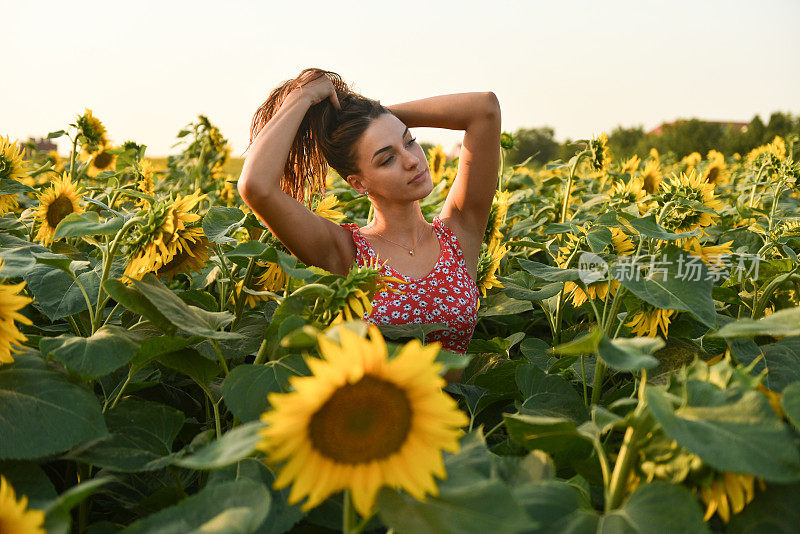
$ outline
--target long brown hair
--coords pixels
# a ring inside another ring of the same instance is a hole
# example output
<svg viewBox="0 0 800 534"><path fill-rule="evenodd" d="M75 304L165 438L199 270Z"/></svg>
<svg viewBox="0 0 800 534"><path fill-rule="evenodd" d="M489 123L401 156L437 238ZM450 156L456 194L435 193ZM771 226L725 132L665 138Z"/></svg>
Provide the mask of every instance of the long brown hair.
<svg viewBox="0 0 800 534"><path fill-rule="evenodd" d="M337 73L316 68L306 68L295 78L282 83L272 91L267 99L258 109L251 120L250 145L265 124L273 117L291 91L322 74L330 79L335 88L341 109L336 109L328 98L311 106L305 115L291 145L280 186L283 191L300 202L305 202L306 196L326 190L325 179L329 165L343 178L359 172L356 160L355 145L373 119L384 113L392 113L378 101L367 98L350 89Z"/></svg>

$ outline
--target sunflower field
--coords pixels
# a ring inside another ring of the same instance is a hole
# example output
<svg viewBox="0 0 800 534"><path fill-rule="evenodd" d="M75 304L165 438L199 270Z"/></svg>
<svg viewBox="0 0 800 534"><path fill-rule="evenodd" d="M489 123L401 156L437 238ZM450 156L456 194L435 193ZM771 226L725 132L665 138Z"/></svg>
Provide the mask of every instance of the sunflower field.
<svg viewBox="0 0 800 534"><path fill-rule="evenodd" d="M356 266L344 277L299 262L242 202L228 168L231 148L217 127L203 115L178 133L179 153L159 162L145 156L146 147L132 141L114 145L102 122L87 109L73 123L47 137L70 139L70 153L44 152L0 136L0 533L106 533L175 532L607 533L796 532L800 523L800 167L794 159L794 139L776 139L745 154L695 153L681 159L653 150L645 159L614 160L604 135L578 142L575 157L538 167L502 164L478 268L478 324L466 355L451 353L424 338L442 324L377 327L362 320L377 292L390 290L376 265ZM305 199L308 209L335 222L365 225L371 216L369 201L331 172L325 196ZM435 190L419 204L428 220L440 212L459 163L436 146L428 155ZM513 135L502 135L501 154L514 147ZM444 381L454 371L461 380Z"/></svg>

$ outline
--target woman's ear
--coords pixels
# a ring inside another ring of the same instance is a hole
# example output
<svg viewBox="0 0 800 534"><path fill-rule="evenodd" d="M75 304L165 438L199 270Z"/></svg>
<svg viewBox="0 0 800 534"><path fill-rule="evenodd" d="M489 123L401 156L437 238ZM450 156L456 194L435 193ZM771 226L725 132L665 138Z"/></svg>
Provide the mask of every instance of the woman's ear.
<svg viewBox="0 0 800 534"><path fill-rule="evenodd" d="M360 176L356 174L352 174L347 176L346 180L350 185L354 189L359 193L364 195L367 188Z"/></svg>

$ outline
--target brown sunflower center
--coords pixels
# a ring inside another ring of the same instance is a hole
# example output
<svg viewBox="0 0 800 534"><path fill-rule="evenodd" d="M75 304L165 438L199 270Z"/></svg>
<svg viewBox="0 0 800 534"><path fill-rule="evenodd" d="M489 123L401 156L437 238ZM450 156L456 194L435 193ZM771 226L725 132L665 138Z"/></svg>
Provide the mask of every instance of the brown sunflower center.
<svg viewBox="0 0 800 534"><path fill-rule="evenodd" d="M370 375L365 376L355 384L347 384L336 390L330 398L311 418L309 428L310 438L315 449L324 456L339 463L352 464L365 463L387 457L401 448L410 431L412 412L410 403L404 391L392 383Z"/></svg>
<svg viewBox="0 0 800 534"><path fill-rule="evenodd" d="M55 228L65 217L74 211L72 200L65 195L61 194L51 202L47 209L46 217L48 224L51 228Z"/></svg>
<svg viewBox="0 0 800 534"><path fill-rule="evenodd" d="M94 166L99 169L106 169L110 167L113 160L113 155L106 151L101 151L95 158L94 162Z"/></svg>

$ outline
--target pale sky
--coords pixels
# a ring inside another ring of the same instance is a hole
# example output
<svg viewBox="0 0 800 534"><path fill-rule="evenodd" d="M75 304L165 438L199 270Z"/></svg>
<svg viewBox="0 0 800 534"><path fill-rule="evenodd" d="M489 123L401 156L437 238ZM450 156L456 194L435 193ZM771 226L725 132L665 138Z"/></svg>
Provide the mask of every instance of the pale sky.
<svg viewBox="0 0 800 534"><path fill-rule="evenodd" d="M744 121L759 113L765 122L773 110L800 114L800 67L795 57L800 49L800 0L708 1L476 1L315 2L195 1L36 1L0 0L0 134L22 139L64 128L88 107L105 124L114 144L131 139L148 146L149 157L175 153L176 132L203 112L232 144L235 157L247 147L251 117L273 87L312 65L337 72L358 91L387 105L440 94L493 90L500 100L503 130L550 125L559 139L591 137L618 125L651 127L679 118ZM413 130L419 141L441 142L449 152L464 132L420 128ZM61 153L68 151L63 138L58 142Z"/></svg>

